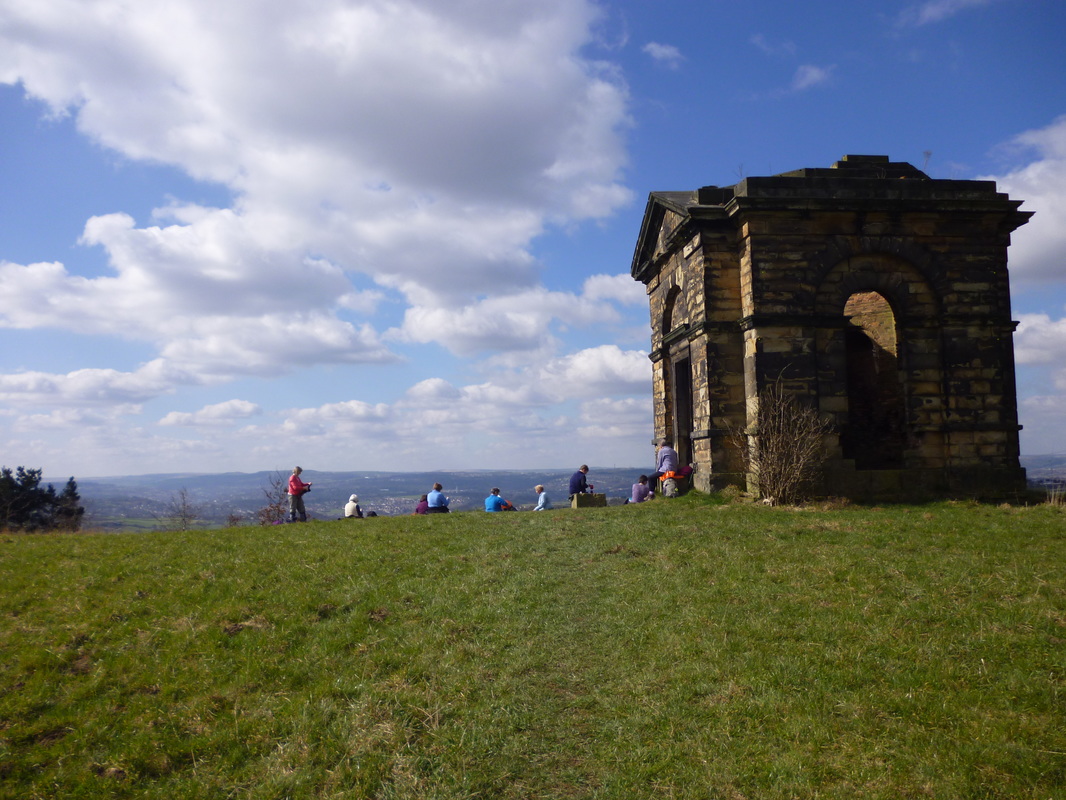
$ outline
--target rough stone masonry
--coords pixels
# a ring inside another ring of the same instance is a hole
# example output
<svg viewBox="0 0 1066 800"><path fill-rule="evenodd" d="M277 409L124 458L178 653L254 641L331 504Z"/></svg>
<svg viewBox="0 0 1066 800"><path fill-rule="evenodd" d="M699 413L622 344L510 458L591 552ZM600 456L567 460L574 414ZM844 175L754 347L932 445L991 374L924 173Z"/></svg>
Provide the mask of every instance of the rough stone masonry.
<svg viewBox="0 0 1066 800"><path fill-rule="evenodd" d="M1010 234L1031 217L989 181L932 179L912 165L880 156L848 155L828 168L808 168L773 176L747 178L732 186L650 194L632 264L632 277L646 285L651 314L655 437L673 438L681 460L695 465L695 485L704 491L748 482L733 431L747 428L757 412L760 391L774 381L832 422L822 493L863 499L926 496L1001 496L1023 491L1026 477L1019 463L1018 422L1007 257Z"/></svg>

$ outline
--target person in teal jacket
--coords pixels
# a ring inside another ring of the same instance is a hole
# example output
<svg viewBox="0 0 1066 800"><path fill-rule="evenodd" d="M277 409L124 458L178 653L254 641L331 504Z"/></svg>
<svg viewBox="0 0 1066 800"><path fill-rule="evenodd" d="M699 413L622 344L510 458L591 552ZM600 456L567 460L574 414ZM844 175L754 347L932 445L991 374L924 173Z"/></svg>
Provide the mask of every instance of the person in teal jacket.
<svg viewBox="0 0 1066 800"><path fill-rule="evenodd" d="M485 500L485 512L495 512L507 510L511 505L501 497L499 488L493 488L490 494Z"/></svg>

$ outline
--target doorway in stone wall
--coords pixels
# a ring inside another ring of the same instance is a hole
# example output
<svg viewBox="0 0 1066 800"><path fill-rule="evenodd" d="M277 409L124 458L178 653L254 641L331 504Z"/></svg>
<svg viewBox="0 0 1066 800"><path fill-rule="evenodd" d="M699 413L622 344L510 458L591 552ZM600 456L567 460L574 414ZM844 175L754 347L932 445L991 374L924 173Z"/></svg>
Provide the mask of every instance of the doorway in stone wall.
<svg viewBox="0 0 1066 800"><path fill-rule="evenodd" d="M692 397L692 383L690 359L686 357L673 362L672 399L673 397L674 447L678 455L679 465L689 464L692 460L691 437L693 412Z"/></svg>
<svg viewBox="0 0 1066 800"><path fill-rule="evenodd" d="M844 332L846 360L848 409L848 420L841 432L841 443L844 458L854 459L857 469L892 469L903 467L904 433L904 412L903 393L900 380L899 347L895 315L889 302L879 292L860 292L852 295L845 304L844 313L846 320Z"/></svg>

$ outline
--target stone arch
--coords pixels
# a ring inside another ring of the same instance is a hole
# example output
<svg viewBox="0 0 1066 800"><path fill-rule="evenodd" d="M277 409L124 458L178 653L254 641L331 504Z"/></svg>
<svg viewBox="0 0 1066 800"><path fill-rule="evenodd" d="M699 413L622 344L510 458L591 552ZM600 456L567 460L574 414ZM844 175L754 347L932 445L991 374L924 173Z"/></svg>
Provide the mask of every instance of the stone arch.
<svg viewBox="0 0 1066 800"><path fill-rule="evenodd" d="M822 285L832 272L857 257L884 256L895 262L908 265L919 274L924 282L941 298L950 290L950 283L944 268L928 249L911 239L895 236L861 237L833 236L823 250L812 258L818 284Z"/></svg>
<svg viewBox="0 0 1066 800"><path fill-rule="evenodd" d="M682 325L688 322L688 306L682 288L675 284L668 292L664 306L662 326L663 335L668 335Z"/></svg>
<svg viewBox="0 0 1066 800"><path fill-rule="evenodd" d="M662 323L664 339L664 356L662 364L665 396L665 432L674 445L682 462L687 463L692 457L692 431L694 418L693 393L693 370L688 333L690 329L689 310L684 291L680 285L674 284L668 291L664 305Z"/></svg>
<svg viewBox="0 0 1066 800"><path fill-rule="evenodd" d="M841 447L844 458L853 460L860 469L901 468L905 443L902 389L898 364L899 345L898 328L892 307L885 297L875 290L852 294L844 305L845 326L844 330L848 417L847 425L840 431Z"/></svg>
<svg viewBox="0 0 1066 800"><path fill-rule="evenodd" d="M940 428L944 404L941 331L942 298L919 268L894 253L874 252L849 255L825 272L815 298L820 324L816 332L820 408L833 418L838 436L839 455L862 469L894 469L942 458Z"/></svg>

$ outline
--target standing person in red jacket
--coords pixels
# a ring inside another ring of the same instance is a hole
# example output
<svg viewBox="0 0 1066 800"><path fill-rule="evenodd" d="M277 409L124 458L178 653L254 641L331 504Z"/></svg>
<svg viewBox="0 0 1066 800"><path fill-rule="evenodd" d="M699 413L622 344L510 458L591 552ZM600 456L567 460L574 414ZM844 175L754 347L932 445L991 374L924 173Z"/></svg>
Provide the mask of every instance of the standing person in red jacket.
<svg viewBox="0 0 1066 800"><path fill-rule="evenodd" d="M293 471L288 483L288 487L290 514L290 522L295 522L298 514L300 522L306 522L307 518L304 504L303 495L311 489L311 483L304 483L299 476L302 472L302 467L296 466Z"/></svg>

